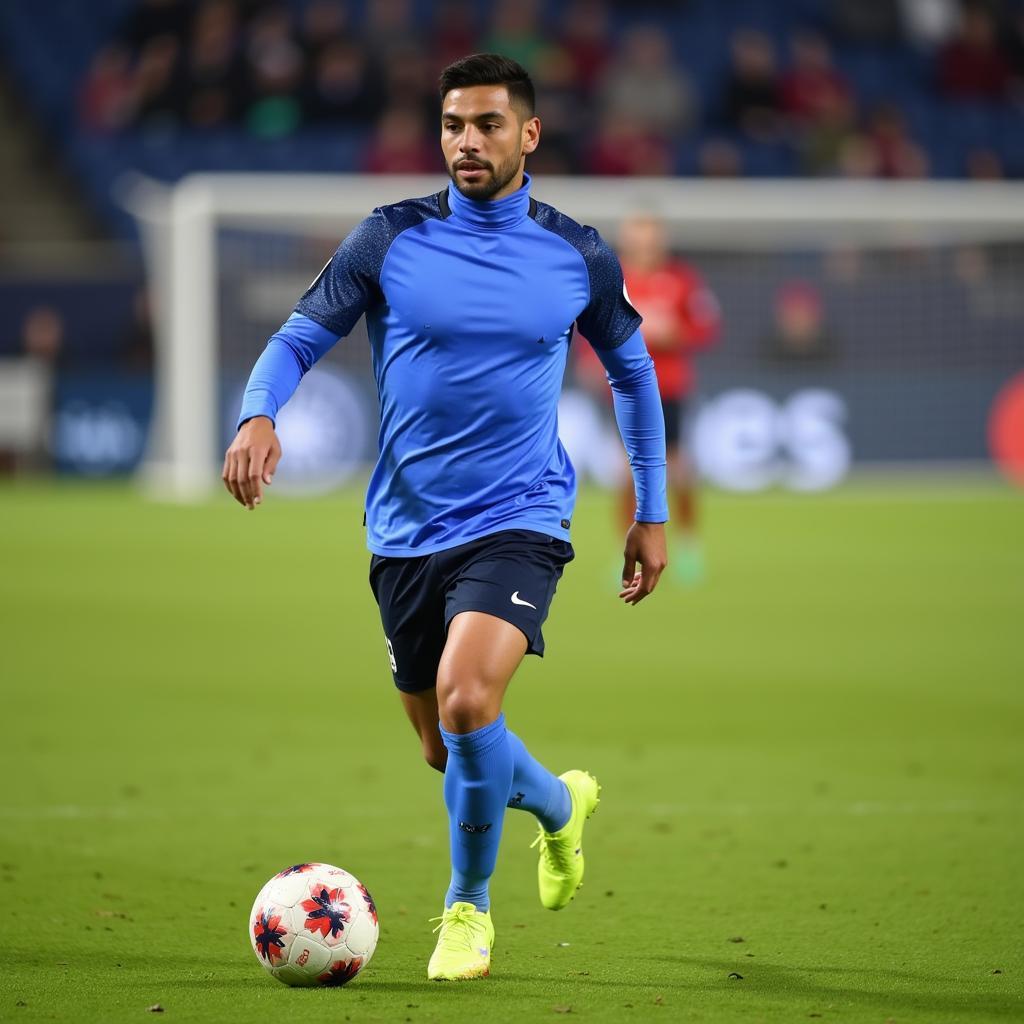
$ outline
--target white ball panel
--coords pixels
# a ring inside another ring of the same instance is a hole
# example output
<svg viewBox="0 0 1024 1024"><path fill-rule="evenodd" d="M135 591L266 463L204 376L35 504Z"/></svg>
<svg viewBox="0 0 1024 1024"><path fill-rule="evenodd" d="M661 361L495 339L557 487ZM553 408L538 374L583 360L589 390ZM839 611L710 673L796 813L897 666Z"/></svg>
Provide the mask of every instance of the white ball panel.
<svg viewBox="0 0 1024 1024"><path fill-rule="evenodd" d="M345 936L346 945L353 954L367 959L371 956L376 945L378 929L369 914L364 911L360 911L353 918Z"/></svg>
<svg viewBox="0 0 1024 1024"><path fill-rule="evenodd" d="M332 952L315 938L297 934L291 946L288 961L289 965L310 976L314 981L319 974L326 970L332 959Z"/></svg>
<svg viewBox="0 0 1024 1024"><path fill-rule="evenodd" d="M301 968L294 967L288 963L274 970L274 976L283 983L292 987L311 987L319 984L317 976L308 974Z"/></svg>

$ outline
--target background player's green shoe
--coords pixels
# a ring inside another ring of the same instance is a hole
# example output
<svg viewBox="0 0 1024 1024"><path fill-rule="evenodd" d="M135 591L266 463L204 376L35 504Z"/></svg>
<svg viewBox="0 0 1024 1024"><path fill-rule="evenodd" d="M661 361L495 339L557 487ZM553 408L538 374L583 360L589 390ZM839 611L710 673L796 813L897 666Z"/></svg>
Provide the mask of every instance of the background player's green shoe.
<svg viewBox="0 0 1024 1024"><path fill-rule="evenodd" d="M570 792L572 810L569 820L563 828L553 833L548 833L542 827L533 845L540 845L540 857L538 867L538 881L541 903L548 909L559 910L569 903L582 883L584 864L582 848L582 835L585 821L595 810L599 802L600 787L595 779L584 771L571 770L559 776Z"/></svg>
<svg viewBox="0 0 1024 1024"><path fill-rule="evenodd" d="M430 959L427 974L429 980L466 980L484 977L489 974L490 956L494 939L494 929L489 912L480 912L473 904L466 902L456 902L439 917L430 920L440 922L435 930L440 932L435 950Z"/></svg>

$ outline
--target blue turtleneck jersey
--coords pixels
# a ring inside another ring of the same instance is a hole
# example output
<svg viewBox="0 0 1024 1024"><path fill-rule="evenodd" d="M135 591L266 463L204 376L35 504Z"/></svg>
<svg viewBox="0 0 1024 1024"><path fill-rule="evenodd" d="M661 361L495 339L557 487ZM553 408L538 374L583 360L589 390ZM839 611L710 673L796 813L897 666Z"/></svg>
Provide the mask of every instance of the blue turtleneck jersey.
<svg viewBox="0 0 1024 1024"><path fill-rule="evenodd" d="M617 419L634 472L638 521L666 521L664 424L653 366L638 329L641 319L626 297L618 259L596 231L531 198L528 175L521 189L499 201L468 200L453 185L438 194L378 208L345 239L253 367L238 423L261 414L273 420L306 371L365 315L381 409L379 456L367 492L366 517L369 550L382 556L422 556L506 529L527 529L568 541L575 496L575 473L558 436L557 406L574 324L599 354L612 386Z"/></svg>

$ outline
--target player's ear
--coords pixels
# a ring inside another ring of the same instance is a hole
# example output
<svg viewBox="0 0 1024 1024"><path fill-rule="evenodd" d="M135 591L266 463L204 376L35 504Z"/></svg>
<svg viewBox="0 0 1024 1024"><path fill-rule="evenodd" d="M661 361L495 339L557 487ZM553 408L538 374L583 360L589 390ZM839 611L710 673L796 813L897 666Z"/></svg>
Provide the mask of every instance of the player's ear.
<svg viewBox="0 0 1024 1024"><path fill-rule="evenodd" d="M539 143L541 131L541 124L540 119L536 116L532 116L523 123L522 132L522 146L524 153L531 153L536 150Z"/></svg>

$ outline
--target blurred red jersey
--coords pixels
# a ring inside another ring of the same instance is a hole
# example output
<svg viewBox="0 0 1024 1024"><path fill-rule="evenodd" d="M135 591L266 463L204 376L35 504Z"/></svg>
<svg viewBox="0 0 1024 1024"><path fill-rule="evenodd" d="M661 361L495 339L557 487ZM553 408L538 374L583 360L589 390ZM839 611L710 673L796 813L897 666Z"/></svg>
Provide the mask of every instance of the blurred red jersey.
<svg viewBox="0 0 1024 1024"><path fill-rule="evenodd" d="M643 317L642 333L655 364L661 396L667 399L678 399L688 396L696 383L691 355L713 343L718 337L721 320L719 303L696 270L680 261L673 261L654 271L642 273L623 267L626 290L631 303Z"/></svg>

